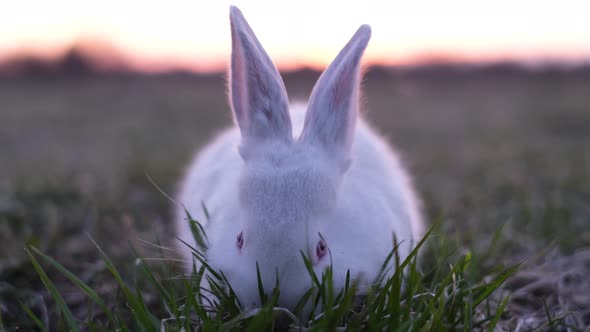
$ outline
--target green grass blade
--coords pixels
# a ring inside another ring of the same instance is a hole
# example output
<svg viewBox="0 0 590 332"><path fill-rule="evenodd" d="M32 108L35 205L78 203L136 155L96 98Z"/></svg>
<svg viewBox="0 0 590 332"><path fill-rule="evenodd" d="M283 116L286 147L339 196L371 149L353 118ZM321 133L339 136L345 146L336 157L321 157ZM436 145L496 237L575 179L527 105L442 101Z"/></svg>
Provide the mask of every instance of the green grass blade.
<svg viewBox="0 0 590 332"><path fill-rule="evenodd" d="M491 284L487 284L483 291L475 300L473 305L474 307L478 305L483 301L505 281L509 277L515 273L518 269L522 263L518 263L507 269L497 277L495 279Z"/></svg>
<svg viewBox="0 0 590 332"><path fill-rule="evenodd" d="M208 247L207 244L207 236L205 231L201 224L193 218L189 211L184 206L184 210L187 217L187 221L189 222L190 229L194 239L196 243L202 251L206 251ZM207 210L205 208L206 214L208 214Z"/></svg>
<svg viewBox="0 0 590 332"><path fill-rule="evenodd" d="M267 295L264 290L264 286L262 280L258 262L256 262L257 283L258 291L262 307L266 304L267 300Z"/></svg>
<svg viewBox="0 0 590 332"><path fill-rule="evenodd" d="M313 294L314 290L313 286L307 290L299 300L294 308L294 314L298 317L300 317L304 307L307 303Z"/></svg>
<svg viewBox="0 0 590 332"><path fill-rule="evenodd" d="M36 248L31 246L29 249L38 255L42 257L45 261L56 269L64 276L73 283L79 288L93 301L98 305L105 314L110 322L114 323L117 322L114 317L111 311L97 293L85 283L62 265L49 256L40 251Z"/></svg>
<svg viewBox="0 0 590 332"><path fill-rule="evenodd" d="M201 201L201 205L203 212L205 214L205 218L207 219L208 222L210 219L210 214L208 210L204 201L202 199Z"/></svg>
<svg viewBox="0 0 590 332"><path fill-rule="evenodd" d="M143 301L135 296L134 292L131 291L110 259L98 244L90 237L89 237L99 252L109 271L114 277L122 291L129 305L133 311L133 317L138 324L144 331L157 331L160 326L159 320L148 311Z"/></svg>
<svg viewBox="0 0 590 332"><path fill-rule="evenodd" d="M185 245L186 245L193 250L193 257L198 260L201 265L205 267L207 272L216 278L216 279L221 281L223 279L221 275L214 270L206 261L204 256L197 251L186 242L181 239L178 239Z"/></svg>
<svg viewBox="0 0 590 332"><path fill-rule="evenodd" d="M311 278L314 285L319 288L320 286L320 282L314 270L313 269L313 264L312 264L310 259L307 257L303 251L299 251L303 259L304 263L305 266Z"/></svg>
<svg viewBox="0 0 590 332"><path fill-rule="evenodd" d="M502 315L503 314L509 300L509 296L507 296L500 304L496 310L496 312L493 319L492 320L488 325L488 332L493 332Z"/></svg>
<svg viewBox="0 0 590 332"><path fill-rule="evenodd" d="M463 327L465 331L472 331L473 329L472 323L473 317L473 305L472 298L470 295L467 300L468 301L464 301L463 316L464 316L463 323Z"/></svg>
<svg viewBox="0 0 590 332"><path fill-rule="evenodd" d="M234 299L237 306L233 309L239 309L241 306L241 304L238 297L234 290L229 281L223 272L224 271L220 271L221 275L223 279L222 279L224 283L228 290L228 296L232 299Z"/></svg>
<svg viewBox="0 0 590 332"><path fill-rule="evenodd" d="M40 330L45 331L43 332L48 331L48 327L44 325L42 321L35 315L29 307L21 302L19 302L20 307L35 324ZM0 325L0 331L5 331L4 327Z"/></svg>
<svg viewBox="0 0 590 332"><path fill-rule="evenodd" d="M163 299L164 303L169 307L172 312L176 312L178 308L176 302L172 298L171 294L164 287L156 278L151 270L143 259L139 257L139 255L135 249L131 248L135 256L140 262L140 270L144 276L148 279L149 283L157 290L159 294Z"/></svg>
<svg viewBox="0 0 590 332"><path fill-rule="evenodd" d="M71 331L80 331L79 327L70 310L57 289L45 272L37 260L28 248L33 246L28 246L25 251L31 260L34 268L40 277L42 282L50 293L53 298L63 314L66 320L68 327Z"/></svg>

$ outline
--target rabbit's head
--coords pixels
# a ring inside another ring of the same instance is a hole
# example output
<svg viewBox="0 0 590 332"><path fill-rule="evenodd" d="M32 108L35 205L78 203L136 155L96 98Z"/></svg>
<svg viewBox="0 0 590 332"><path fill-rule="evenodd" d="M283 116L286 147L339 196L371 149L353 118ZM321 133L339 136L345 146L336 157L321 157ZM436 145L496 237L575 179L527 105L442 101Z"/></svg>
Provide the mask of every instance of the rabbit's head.
<svg viewBox="0 0 590 332"><path fill-rule="evenodd" d="M248 279L252 292L256 292L256 263L258 263L265 287L273 287L277 277L281 285L281 303L294 304L311 283L301 255L301 251L310 258L317 273L330 263L329 253L330 243L326 243L321 234L326 221L335 208L340 183L350 165L350 153L357 114L360 74L359 63L371 35L369 26L361 26L353 37L319 79L311 94L302 133L296 140L293 136L286 90L280 74L238 9L232 6L230 13L232 44L230 83L230 97L235 121L240 128L242 139L239 152L244 162L239 188L241 230L235 237L235 249L240 256L241 264L251 268L238 277L242 285Z"/></svg>

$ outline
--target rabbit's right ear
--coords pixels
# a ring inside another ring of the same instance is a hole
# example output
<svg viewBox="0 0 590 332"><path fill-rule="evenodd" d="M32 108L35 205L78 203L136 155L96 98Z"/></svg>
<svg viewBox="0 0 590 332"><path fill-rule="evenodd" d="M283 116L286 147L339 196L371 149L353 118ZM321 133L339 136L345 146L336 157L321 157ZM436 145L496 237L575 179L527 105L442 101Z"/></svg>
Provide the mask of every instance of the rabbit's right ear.
<svg viewBox="0 0 590 332"><path fill-rule="evenodd" d="M249 148L261 140L274 139L292 141L292 128L288 110L288 99L284 84L278 71L270 58L261 45L239 9L234 6L230 6L230 16L232 43L230 83L230 99L235 119L241 131L242 137L242 148Z"/></svg>
<svg viewBox="0 0 590 332"><path fill-rule="evenodd" d="M371 35L371 28L367 25L362 25L320 77L312 91L304 124L304 128L300 137L302 143L321 145L327 153L331 155L344 171L348 168L350 159L350 151L354 135L359 99L360 82L361 78L360 69L360 61Z"/></svg>

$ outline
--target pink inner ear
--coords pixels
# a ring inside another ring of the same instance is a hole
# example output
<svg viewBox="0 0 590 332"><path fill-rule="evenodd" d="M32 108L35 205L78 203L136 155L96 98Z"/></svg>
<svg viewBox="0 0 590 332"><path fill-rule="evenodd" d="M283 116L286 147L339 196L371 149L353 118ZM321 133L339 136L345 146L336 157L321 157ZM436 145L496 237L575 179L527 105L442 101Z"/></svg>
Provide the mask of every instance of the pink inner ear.
<svg viewBox="0 0 590 332"><path fill-rule="evenodd" d="M288 110L288 100L282 79L276 68L243 18L239 15L232 23L232 49L230 82L231 92L230 96L236 122L240 129L243 138L269 139L277 137L291 139L292 131Z"/></svg>
<svg viewBox="0 0 590 332"><path fill-rule="evenodd" d="M244 60L244 54L238 41L234 41L233 50L236 53L232 56L231 89L233 107L238 123L245 121L245 111L247 106L246 77Z"/></svg>
<svg viewBox="0 0 590 332"><path fill-rule="evenodd" d="M353 83L349 81L353 79L352 71L346 68L343 72L338 78L336 83L334 86L332 96L335 111L345 107L347 100L351 98L350 93L351 95Z"/></svg>

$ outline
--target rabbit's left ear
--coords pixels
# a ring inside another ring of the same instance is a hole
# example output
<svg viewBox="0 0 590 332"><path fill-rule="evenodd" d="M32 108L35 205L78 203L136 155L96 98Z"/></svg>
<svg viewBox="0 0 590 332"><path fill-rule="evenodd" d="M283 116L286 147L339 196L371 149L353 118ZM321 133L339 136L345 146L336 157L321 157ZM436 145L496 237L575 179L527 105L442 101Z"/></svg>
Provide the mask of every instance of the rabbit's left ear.
<svg viewBox="0 0 590 332"><path fill-rule="evenodd" d="M350 157L350 151L354 135L356 119L358 110L360 83L360 61L371 36L371 28L367 25L362 25L320 77L313 90L310 99L300 140L303 143L319 144L330 154L335 157L343 170L348 168Z"/></svg>
<svg viewBox="0 0 590 332"><path fill-rule="evenodd" d="M231 6L230 11L232 46L230 82L230 98L235 119L241 131L244 145L255 144L261 140L274 139L292 141L292 128L288 110L288 99L284 84L278 71L270 58L261 45L242 14L237 7Z"/></svg>

